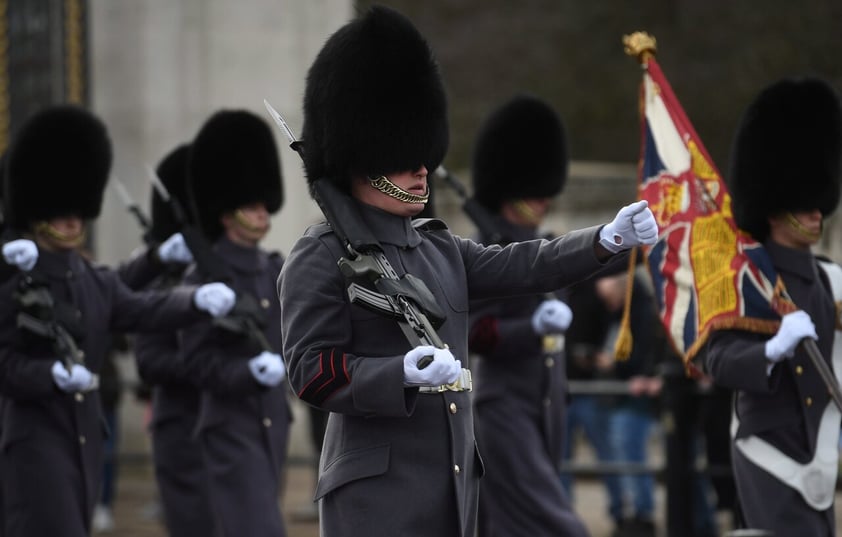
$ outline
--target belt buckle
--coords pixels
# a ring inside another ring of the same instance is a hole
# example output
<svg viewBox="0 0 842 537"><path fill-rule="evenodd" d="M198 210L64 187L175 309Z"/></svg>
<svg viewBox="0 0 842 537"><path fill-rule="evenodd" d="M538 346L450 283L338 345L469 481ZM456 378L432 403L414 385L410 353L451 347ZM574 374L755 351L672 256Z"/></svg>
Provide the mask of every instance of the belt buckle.
<svg viewBox="0 0 842 537"><path fill-rule="evenodd" d="M423 386L418 389L423 393L442 393L446 391L452 391L456 392L467 391L472 391L472 378L470 370L463 367L459 376L454 382L437 386Z"/></svg>

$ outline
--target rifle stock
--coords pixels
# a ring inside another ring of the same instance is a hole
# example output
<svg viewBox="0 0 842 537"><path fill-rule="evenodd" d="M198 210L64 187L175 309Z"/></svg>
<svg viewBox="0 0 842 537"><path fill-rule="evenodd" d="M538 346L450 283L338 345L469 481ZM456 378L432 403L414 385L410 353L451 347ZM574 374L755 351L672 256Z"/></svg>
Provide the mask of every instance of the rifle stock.
<svg viewBox="0 0 842 537"><path fill-rule="evenodd" d="M16 319L17 326L35 335L52 341L54 350L62 360L69 373L74 364L84 365L84 355L71 334L61 323L56 320L56 306L52 296L46 287L35 284L30 277L25 277L21 282L21 288L15 296L24 311L18 312ZM37 311L39 315L33 315L30 311Z"/></svg>
<svg viewBox="0 0 842 537"><path fill-rule="evenodd" d="M439 348L447 347L438 335L427 311L422 311L422 306L432 309L433 317L438 321L444 321L444 315L438 307L432 294L421 281L410 274L399 277L387 259L379 243L361 219L355 204L326 180L321 179L314 182L314 191L316 200L331 227L343 244L350 257L339 258L338 264L344 276L350 280L358 279L370 282L379 293L370 290L353 282L348 285L349 300L376 313L384 314L397 320L406 338L412 346L429 345ZM432 357L426 355L418 363L418 368L424 368L432 362Z"/></svg>

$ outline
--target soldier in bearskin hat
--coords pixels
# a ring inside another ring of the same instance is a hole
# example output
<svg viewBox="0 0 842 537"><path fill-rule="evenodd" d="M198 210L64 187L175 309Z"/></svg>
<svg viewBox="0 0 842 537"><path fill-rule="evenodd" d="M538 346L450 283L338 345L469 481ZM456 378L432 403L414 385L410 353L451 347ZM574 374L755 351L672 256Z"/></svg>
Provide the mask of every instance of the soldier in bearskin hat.
<svg viewBox="0 0 842 537"><path fill-rule="evenodd" d="M481 357L473 370L477 386L474 395L478 443L489 471L481 481L479 535L515 535L523 531L525 519L532 528L531 534L587 536L588 531L574 512L558 476L558 464L562 460L566 386L565 365L561 336L572 321L572 311L559 297L548 293L472 303L469 350ZM565 186L568 165L565 129L556 112L548 104L535 96L519 93L503 104L486 119L475 141L472 163L473 194L493 219L494 230L479 230L478 243L491 244L495 239L504 243L542 238L541 225L551 201Z"/></svg>
<svg viewBox="0 0 842 537"><path fill-rule="evenodd" d="M728 182L735 219L739 227L761 243L798 310L783 316L778 331L772 336L732 330L713 333L709 342L706 363L716 383L737 390L732 420L733 466L740 504L747 527L773 532L777 536L831 536L836 534L833 507L837 477L840 413L800 342L804 338L814 339L823 359L839 372L842 360L833 338L840 335L837 305L842 298L842 268L810 252L821 236L824 219L836 209L840 193L840 158L842 154L842 110L837 92L826 82L813 77L783 79L762 90L745 112L735 138Z"/></svg>
<svg viewBox="0 0 842 537"><path fill-rule="evenodd" d="M422 281L446 317L436 333L450 348L410 345L396 320L350 302L346 280L336 262L348 252L327 223L310 226L293 248L279 278L284 353L293 390L306 402L331 412L326 430L317 492L322 536L474 536L479 479L483 471L475 443L467 344L469 300L552 291L595 272L622 250L638 244L655 242L657 230L653 215L643 203L625 208L611 224L575 232L551 241L536 240L489 247L452 235L440 220L411 220L426 203L428 174L442 162L448 146L447 101L438 65L426 41L408 19L391 9L376 5L342 27L327 40L308 72L304 101L303 143L306 177L314 194L316 181L326 181L349 195L345 200L379 243L391 266ZM433 357L428 366L418 364L425 355Z"/></svg>
<svg viewBox="0 0 842 537"><path fill-rule="evenodd" d="M90 519L99 492L103 455L102 414L97 390L98 374L109 349L111 332L170 330L207 318L205 312L223 316L234 303L233 291L221 283L181 288L165 293L133 293L112 269L93 265L79 253L87 223L98 216L111 164L111 143L104 124L89 112L76 106L62 105L43 109L27 120L11 144L4 190L10 211L8 224L25 237L3 245L5 259L21 270L0 288L0 395L3 407L0 470L2 475L4 536L58 535L83 537L90 533Z"/></svg>
<svg viewBox="0 0 842 537"><path fill-rule="evenodd" d="M207 322L184 331L181 351L187 362L188 373L201 390L201 406L196 429L209 479L209 496L221 536L275 536L286 535L278 502L281 475L285 464L291 412L286 398L285 367L280 354L281 344L279 305L274 293L283 260L280 254L267 252L259 245L270 229L270 216L278 212L283 204L282 175L276 145L269 125L264 120L245 110L221 110L206 120L192 143L188 160L187 190L195 221L212 246L215 257L238 296L238 304L250 297L258 311L245 312L254 328L238 333ZM185 280L198 283L208 277L210 268L197 264Z"/></svg>
<svg viewBox="0 0 842 537"><path fill-rule="evenodd" d="M216 535L207 489L207 474L199 443L193 434L198 417L200 392L185 373L184 364L180 357L177 332L140 334L134 338L134 353L140 378L151 387L152 413L150 425L154 468L165 522L169 537L206 536ZM156 175L171 196L183 208L187 206L187 168L190 144L181 144L169 152L156 167ZM157 189L153 189L150 200L151 221L148 237L152 244L162 244L157 250L168 252L164 247L178 237L185 250L189 253L180 231L183 224L175 215L172 205L163 199ZM171 262L147 287L153 289L170 289L181 283L187 266L184 262Z"/></svg>

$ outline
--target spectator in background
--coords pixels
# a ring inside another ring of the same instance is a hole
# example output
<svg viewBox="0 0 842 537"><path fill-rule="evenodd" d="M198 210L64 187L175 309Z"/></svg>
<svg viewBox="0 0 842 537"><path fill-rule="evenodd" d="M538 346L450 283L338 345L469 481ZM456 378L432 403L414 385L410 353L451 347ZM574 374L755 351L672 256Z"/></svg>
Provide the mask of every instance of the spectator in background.
<svg viewBox="0 0 842 537"><path fill-rule="evenodd" d="M573 313L573 319L565 335L565 348L567 355L567 379L574 381L595 381L601 374L596 365L607 334L611 316L596 291L595 279L591 278L574 285L567 290L567 302ZM599 400L604 396L588 393L571 394L567 407L567 417L564 438L564 461L570 464L576 457L575 447L579 444L577 437L580 433L590 446L599 462L610 462L613 458L609 443L606 407ZM620 511L622 504L622 495L619 478L615 472L602 475L605 487L609 514L617 526L624 517ZM574 496L572 473L562 472L561 480L572 502Z"/></svg>
<svg viewBox="0 0 842 537"><path fill-rule="evenodd" d="M608 397L604 401L607 407L608 442L614 462L644 465L649 461L647 447L654 418L653 398L660 394L662 380L654 375L654 366L661 358L655 345L655 327L658 322L653 295L642 281L642 276L634 276L628 318L632 343L630 356L617 358L614 351L617 338L621 336L624 309L627 299L628 274L622 273L600 278L595 282L596 292L611 315L610 327L597 363L605 375L628 383L629 395ZM621 495L622 504L611 506L612 514L620 514L614 537L655 537L654 512L654 478L650 473L638 470L620 474Z"/></svg>

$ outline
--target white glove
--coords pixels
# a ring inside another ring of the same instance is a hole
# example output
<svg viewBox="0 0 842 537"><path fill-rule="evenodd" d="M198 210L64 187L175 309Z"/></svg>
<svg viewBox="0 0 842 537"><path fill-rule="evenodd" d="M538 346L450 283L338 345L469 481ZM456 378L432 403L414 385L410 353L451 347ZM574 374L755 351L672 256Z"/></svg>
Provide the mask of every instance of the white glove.
<svg viewBox="0 0 842 537"><path fill-rule="evenodd" d="M818 340L815 326L809 315L804 310L799 310L783 316L778 332L765 343L765 354L768 359L773 362L779 362L785 358L792 357L795 349L798 344L802 339L807 338Z"/></svg>
<svg viewBox="0 0 842 537"><path fill-rule="evenodd" d="M278 354L266 351L249 360L248 366L255 379L261 384L271 387L278 386L285 377L286 371L282 357Z"/></svg>
<svg viewBox="0 0 842 537"><path fill-rule="evenodd" d="M168 238L158 247L157 254L159 259L165 263L175 263L188 264L193 261L193 256L187 245L183 236L181 233L175 233Z"/></svg>
<svg viewBox="0 0 842 537"><path fill-rule="evenodd" d="M73 364L69 373L61 361L56 361L53 365L51 371L55 384L63 391L70 393L84 391L94 388L95 377L87 368L79 364Z"/></svg>
<svg viewBox="0 0 842 537"><path fill-rule="evenodd" d="M653 214L649 208L647 200L642 200L621 208L613 221L603 227L600 231L599 244L611 252L615 253L641 245L650 245L656 243L658 236L658 227Z"/></svg>
<svg viewBox="0 0 842 537"><path fill-rule="evenodd" d="M18 239L5 243L2 248L2 251L5 261L10 265L16 266L21 270L28 272L34 267L38 259L38 250L36 244L32 241L28 239Z"/></svg>
<svg viewBox="0 0 842 537"><path fill-rule="evenodd" d="M215 282L200 286L194 294L193 300L197 308L208 313L214 317L218 317L226 315L233 307L236 301L236 293L229 287L222 283Z"/></svg>
<svg viewBox="0 0 842 537"><path fill-rule="evenodd" d="M534 313L531 321L533 329L537 335L556 334L560 334L566 331L573 319L573 312L566 303L556 299L549 299L541 303Z"/></svg>
<svg viewBox="0 0 842 537"><path fill-rule="evenodd" d="M404 366L405 384L411 386L438 386L455 382L461 373L461 362L455 359L449 349L441 349L427 345L420 345L409 351L404 358ZM432 356L434 360L422 369L418 369L418 361L425 356Z"/></svg>

